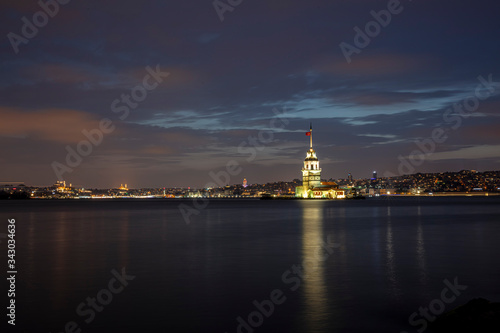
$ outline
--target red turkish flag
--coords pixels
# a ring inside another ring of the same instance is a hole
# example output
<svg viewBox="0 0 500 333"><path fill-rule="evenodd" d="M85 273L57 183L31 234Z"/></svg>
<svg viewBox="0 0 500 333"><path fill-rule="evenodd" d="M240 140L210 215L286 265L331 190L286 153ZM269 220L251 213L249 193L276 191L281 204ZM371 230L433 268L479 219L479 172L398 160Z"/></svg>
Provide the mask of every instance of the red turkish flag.
<svg viewBox="0 0 500 333"><path fill-rule="evenodd" d="M306 132L306 136L311 136L311 132L309 131L310 132Z"/></svg>

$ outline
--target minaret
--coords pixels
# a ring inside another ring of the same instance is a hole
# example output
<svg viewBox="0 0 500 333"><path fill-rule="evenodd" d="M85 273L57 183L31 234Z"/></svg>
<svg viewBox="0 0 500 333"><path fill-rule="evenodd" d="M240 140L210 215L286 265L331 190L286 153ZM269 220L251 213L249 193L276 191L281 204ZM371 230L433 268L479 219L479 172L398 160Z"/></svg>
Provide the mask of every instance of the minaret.
<svg viewBox="0 0 500 333"><path fill-rule="evenodd" d="M305 134L310 137L310 149L307 151L306 156L302 170L303 178L303 193L306 198L308 195L308 190L312 190L313 188L321 185L321 170L319 167L319 161L313 148L312 141L312 122L310 125L310 131Z"/></svg>

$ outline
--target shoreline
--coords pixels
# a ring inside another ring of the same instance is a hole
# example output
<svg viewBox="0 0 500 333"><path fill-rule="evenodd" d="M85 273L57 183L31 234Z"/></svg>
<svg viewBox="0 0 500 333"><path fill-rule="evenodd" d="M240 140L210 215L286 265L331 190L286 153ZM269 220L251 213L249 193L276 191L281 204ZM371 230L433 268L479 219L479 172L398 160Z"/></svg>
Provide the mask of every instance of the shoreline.
<svg viewBox="0 0 500 333"><path fill-rule="evenodd" d="M246 197L242 196L234 197L177 197L149 196L145 197L133 196L113 197L109 196L97 197L83 197L61 198L45 198L35 197L20 199L5 199L5 201L14 200L16 201L21 200L81 200L85 201L94 200L114 200L118 199L127 200L141 200L145 199L164 200L195 200L204 198L211 200L327 200L357 200L383 198L398 198L439 197L500 197L500 193L492 192L481 192L477 193L463 192L439 192L435 193L415 194L380 194L360 196L352 198L337 199L319 198L304 198L292 196Z"/></svg>

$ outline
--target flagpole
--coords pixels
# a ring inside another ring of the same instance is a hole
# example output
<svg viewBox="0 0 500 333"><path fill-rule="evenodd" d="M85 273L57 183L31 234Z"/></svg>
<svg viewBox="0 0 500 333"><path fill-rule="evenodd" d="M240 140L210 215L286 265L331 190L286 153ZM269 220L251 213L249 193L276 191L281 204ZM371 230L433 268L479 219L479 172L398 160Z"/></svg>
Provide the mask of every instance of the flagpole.
<svg viewBox="0 0 500 333"><path fill-rule="evenodd" d="M310 125L310 147L312 150L312 122Z"/></svg>

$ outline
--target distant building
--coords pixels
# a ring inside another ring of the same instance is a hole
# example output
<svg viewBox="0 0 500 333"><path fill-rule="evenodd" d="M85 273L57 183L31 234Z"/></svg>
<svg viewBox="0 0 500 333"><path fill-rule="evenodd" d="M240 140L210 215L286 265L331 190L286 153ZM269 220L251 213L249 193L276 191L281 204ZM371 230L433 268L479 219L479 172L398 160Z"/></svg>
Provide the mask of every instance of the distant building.
<svg viewBox="0 0 500 333"><path fill-rule="evenodd" d="M25 186L24 182L14 181L9 181L7 182L0 182L0 190L8 191L13 190L15 190L19 188L25 188Z"/></svg>
<svg viewBox="0 0 500 333"><path fill-rule="evenodd" d="M245 188L248 186L246 178L244 178L242 186Z"/></svg>
<svg viewBox="0 0 500 333"><path fill-rule="evenodd" d="M307 151L302 170L302 186L296 187L295 194L296 197L309 198L328 198L332 199L339 198L345 198L346 190L342 189L339 189L338 185L334 182L321 182L321 169L319 166L319 160L312 145L312 125L309 132L305 134L310 137L310 149Z"/></svg>
<svg viewBox="0 0 500 333"><path fill-rule="evenodd" d="M372 180L376 180L377 178L377 171L373 171L372 178Z"/></svg>
<svg viewBox="0 0 500 333"><path fill-rule="evenodd" d="M61 193L71 193L73 189L72 184L69 185L69 187L67 186L65 181L55 181L57 182L52 185L52 189L56 192Z"/></svg>

